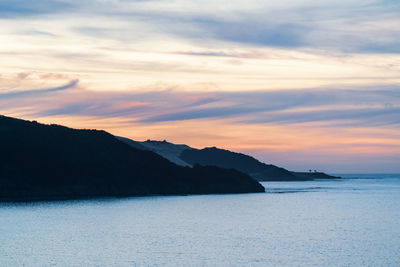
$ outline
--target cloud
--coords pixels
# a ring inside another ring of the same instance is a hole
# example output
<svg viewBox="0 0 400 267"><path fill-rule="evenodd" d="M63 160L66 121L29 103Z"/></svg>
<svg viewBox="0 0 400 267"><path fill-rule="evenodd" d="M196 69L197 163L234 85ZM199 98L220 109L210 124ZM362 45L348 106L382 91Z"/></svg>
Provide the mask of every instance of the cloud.
<svg viewBox="0 0 400 267"><path fill-rule="evenodd" d="M42 95L53 92L66 90L69 89L76 87L79 81L79 80L75 79L77 80L72 80L66 84L61 86L49 88L38 89L22 90L18 91L4 92L5 93L0 92L0 98L4 99L6 98L25 97L29 97L37 95ZM24 73L20 73L18 76L19 79L25 79L29 74Z"/></svg>
<svg viewBox="0 0 400 267"><path fill-rule="evenodd" d="M2 0L0 3L0 17L11 18L18 18L28 16L38 15L52 13L68 12L73 6L72 4L65 1L49 0L34 1L26 0Z"/></svg>
<svg viewBox="0 0 400 267"><path fill-rule="evenodd" d="M224 4L224 8L219 8L219 4L209 1L203 1L200 9L195 1L188 3L173 1L170 5L163 1L144 2L140 1L127 1L110 4L103 2L98 5L98 15L117 21L130 21L131 23L119 29L109 28L95 28L84 25L78 28L81 34L100 37L105 36L124 41L130 38L129 29L138 25L149 35L170 36L208 46L217 46L217 42L224 42L261 47L277 47L285 49L312 49L350 53L399 53L399 41L400 30L391 26L400 23L399 7L398 3L390 1L371 1L367 3L357 0L338 2L328 1L324 2L316 1L309 1L294 4L290 1L283 1L280 6L275 3L258 1L250 1L244 8L242 3L233 2ZM86 7L82 12L88 12L91 7ZM135 30L135 35L145 33ZM206 52L203 56L214 56ZM225 55L218 52L217 57Z"/></svg>
<svg viewBox="0 0 400 267"><path fill-rule="evenodd" d="M152 122L180 121L184 120L203 119L221 118L221 117L225 118L237 115L243 115L260 111L264 109L258 108L245 107L235 106L231 106L229 107L217 107L196 109L192 109L180 112L166 114L161 115L153 116L147 119L141 120L141 122L151 123Z"/></svg>
<svg viewBox="0 0 400 267"><path fill-rule="evenodd" d="M389 88L381 90L344 90L332 89L287 90L262 92L215 93L219 101L210 106L186 108L182 110L177 104L178 112L164 112L159 115L154 115L142 120L144 122L159 122L204 119L230 118L242 123L255 123L260 124L264 123L277 124L296 124L312 122L323 122L328 125L342 123L343 120L352 121L354 126L359 125L399 125L400 115L400 93L397 88Z"/></svg>
<svg viewBox="0 0 400 267"><path fill-rule="evenodd" d="M239 2L228 2L202 1L200 9L197 2L167 1L160 0L146 1L112 1L88 0L84 1L54 0L35 1L19 0L6 0L0 2L0 17L16 19L30 16L48 14L59 14L58 18L65 21L70 28L81 34L96 38L128 41L168 36L202 44L206 47L210 45L217 46L217 41L262 47L277 47L285 49L313 49L354 53L400 53L400 30L392 26L400 23L399 4L395 1L364 1L356 0L339 2L327 1L323 2L311 0L303 3L294 3L285 0L280 4L262 1L249 1L245 7ZM70 18L90 16L91 20L99 23L70 23ZM54 36L43 29L31 29L25 35L41 35ZM225 56L224 52L200 53L196 55L211 56ZM106 18L107 24L103 23Z"/></svg>
<svg viewBox="0 0 400 267"><path fill-rule="evenodd" d="M263 118L252 119L242 121L245 123L260 123L283 124L298 124L312 122L322 122L329 126L342 127L352 127L367 126L372 127L394 125L400 126L400 107L389 107L381 106L383 107L357 108L358 107L351 108L340 108L342 107L309 111L290 110L285 112L280 112L268 114Z"/></svg>
<svg viewBox="0 0 400 267"><path fill-rule="evenodd" d="M134 123L148 124L208 119L228 120L238 124L260 124L283 125L315 123L321 123L326 127L369 127L384 126L397 128L400 124L400 92L398 86L384 86L365 88L339 89L332 88L316 89L240 92L186 92L170 90L139 92L98 92L82 90L66 90L76 86L79 80L73 80L67 84L59 87L37 90L29 90L0 94L0 99L3 109L31 106L29 115L42 116L69 115L90 116L105 118L124 117ZM3 103L2 101L11 97L19 100Z"/></svg>
<svg viewBox="0 0 400 267"><path fill-rule="evenodd" d="M389 40L381 42L377 41L372 41L366 44L362 45L358 47L357 52L371 53L392 54L399 54L400 52L400 32L396 33L393 34Z"/></svg>
<svg viewBox="0 0 400 267"><path fill-rule="evenodd" d="M276 47L286 49L314 49L326 51L335 51L347 53L400 53L399 46L400 30L391 26L400 23L400 10L398 3L374 1L364 5L355 1L351 1L347 4L332 5L331 3L321 4L310 1L303 5L297 6L287 5L278 9L267 5L262 5L257 9L241 12L236 12L233 16L228 13L217 16L213 14L204 14L198 17L193 17L191 21L186 23L194 25L199 28L199 38L209 37L215 40L232 42L265 47ZM189 37L193 36L188 32Z"/></svg>
<svg viewBox="0 0 400 267"><path fill-rule="evenodd" d="M237 21L231 21L204 19L195 19L193 23L204 30L211 37L215 39L254 45L287 48L293 48L305 46L307 44L306 37L311 28L303 25L291 23L277 23L273 21L255 20L248 17L245 17Z"/></svg>
<svg viewBox="0 0 400 267"><path fill-rule="evenodd" d="M19 34L24 35L29 35L36 36L53 37L57 37L57 35L49 32L38 30L26 30L22 32Z"/></svg>

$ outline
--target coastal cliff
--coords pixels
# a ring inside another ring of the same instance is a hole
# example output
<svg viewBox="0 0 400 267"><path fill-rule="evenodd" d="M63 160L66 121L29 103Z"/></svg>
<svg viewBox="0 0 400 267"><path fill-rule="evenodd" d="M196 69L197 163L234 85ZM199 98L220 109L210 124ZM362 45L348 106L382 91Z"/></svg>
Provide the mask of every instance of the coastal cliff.
<svg viewBox="0 0 400 267"><path fill-rule="evenodd" d="M317 179L336 179L340 178L320 172L293 172L271 164L266 164L248 155L214 147L209 147L201 149L197 149L184 144L175 144L165 141L159 141L149 140L142 142L135 141L127 138L117 137L120 140L136 148L154 152L176 164L183 166L193 166L197 164L204 166L216 166L227 169L234 169L247 174L255 179L259 181L305 181Z"/></svg>
<svg viewBox="0 0 400 267"><path fill-rule="evenodd" d="M46 125L35 122L0 116L0 200L6 201L20 200L65 199L106 196L118 196L189 194L235 193L265 192L264 187L252 178L245 174L235 170L228 170L217 167L207 166L184 167L174 164L153 152L139 149L126 144L105 131L93 130L78 130L56 125Z"/></svg>

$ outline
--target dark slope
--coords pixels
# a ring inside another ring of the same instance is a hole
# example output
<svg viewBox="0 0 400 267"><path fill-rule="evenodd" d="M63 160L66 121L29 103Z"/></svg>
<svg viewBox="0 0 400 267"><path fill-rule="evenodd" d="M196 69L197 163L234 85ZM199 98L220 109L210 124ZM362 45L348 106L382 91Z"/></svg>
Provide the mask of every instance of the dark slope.
<svg viewBox="0 0 400 267"><path fill-rule="evenodd" d="M126 143L133 147L144 150L152 151L163 157L167 159L171 162L177 165L187 167L193 167L193 164L190 164L181 159L180 156L182 152L187 149L194 149L186 145L182 145L170 143L166 141L160 141L148 140L144 142L140 142L134 141L130 139L122 137L116 137L121 141Z"/></svg>
<svg viewBox="0 0 400 267"><path fill-rule="evenodd" d="M91 130L78 130L56 125L48 125L0 116L0 200L25 200L92 197L99 196L121 196L163 194L190 194L264 192L264 188L256 181L245 174L232 170L226 170L215 167L203 167L187 168L178 166L152 152L136 149L118 140L113 136L105 131Z"/></svg>
<svg viewBox="0 0 400 267"><path fill-rule="evenodd" d="M185 161L191 164L199 164L205 166L216 166L229 169L233 168L249 175L259 181L284 181L307 180L310 178L305 178L294 175L293 173L283 168L263 163L250 156L213 147L211 148L206 148L199 150L186 150L181 153L180 157Z"/></svg>
<svg viewBox="0 0 400 267"><path fill-rule="evenodd" d="M125 143L134 148L141 150L144 150L151 151L148 149L139 142L132 140L128 138L117 136L115 136L118 140L123 142L124 143Z"/></svg>
<svg viewBox="0 0 400 267"><path fill-rule="evenodd" d="M201 150L193 148L183 144L175 144L165 141L146 140L148 141L142 142L134 141L128 138L118 137L118 139L136 148L146 150L152 151L174 163L181 166L192 166L196 164L207 166L217 166L228 169L236 169L249 175L259 181L304 181L316 179L336 179L341 177L331 176L321 172L294 172L275 166L276 165L265 164L250 156L243 154L216 148L206 148Z"/></svg>

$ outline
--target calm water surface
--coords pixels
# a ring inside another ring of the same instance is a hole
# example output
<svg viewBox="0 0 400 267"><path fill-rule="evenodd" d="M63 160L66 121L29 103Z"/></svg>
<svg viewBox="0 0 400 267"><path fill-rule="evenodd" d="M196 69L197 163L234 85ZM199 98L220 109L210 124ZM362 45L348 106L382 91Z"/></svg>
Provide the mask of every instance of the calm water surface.
<svg viewBox="0 0 400 267"><path fill-rule="evenodd" d="M0 204L0 266L198 266L400 266L400 175L343 175L347 177L361 177L361 179L348 179L329 181L263 183L268 193L262 194L182 196L164 197L149 197L26 204Z"/></svg>

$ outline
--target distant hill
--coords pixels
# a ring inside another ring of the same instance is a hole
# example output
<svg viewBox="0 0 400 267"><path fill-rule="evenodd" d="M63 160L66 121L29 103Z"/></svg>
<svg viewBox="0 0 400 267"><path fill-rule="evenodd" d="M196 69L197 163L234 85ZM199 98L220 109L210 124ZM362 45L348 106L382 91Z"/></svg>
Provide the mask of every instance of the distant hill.
<svg viewBox="0 0 400 267"><path fill-rule="evenodd" d="M164 141L156 141L148 140L144 142L131 141L130 139L118 137L121 140L127 143L142 149L153 151L175 163L182 166L193 166L197 164L204 166L216 166L227 169L234 169L245 173L259 181L297 181L319 179L329 179L338 178L319 172L292 172L277 166L263 163L252 157L247 155L213 147L210 147L202 149L197 149L184 145L177 145Z"/></svg>
<svg viewBox="0 0 400 267"><path fill-rule="evenodd" d="M182 152L180 157L185 161L193 165L198 164L205 166L218 166L222 168L232 169L232 168L240 171L246 173L257 180L262 181L281 181L302 180L287 170L273 165L268 165L259 161L252 157L244 154L232 152L227 150L219 149L214 147L210 147L199 150L186 150Z"/></svg>
<svg viewBox="0 0 400 267"><path fill-rule="evenodd" d="M247 175L235 170L228 170L217 167L206 166L182 167L174 164L153 152L135 148L133 144L127 145L105 131L93 130L78 130L56 125L46 125L35 122L0 116L0 200L6 201L21 200L62 199L83 198L101 196L127 196L164 194L195 194L265 192L263 186Z"/></svg>
<svg viewBox="0 0 400 267"><path fill-rule="evenodd" d="M340 179L340 177L332 176L322 172L313 171L315 172L313 172L309 171L311 172L292 172L295 176L299 177L303 177L307 179Z"/></svg>

